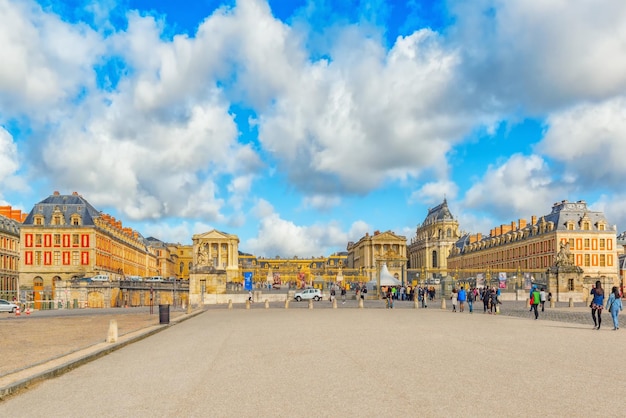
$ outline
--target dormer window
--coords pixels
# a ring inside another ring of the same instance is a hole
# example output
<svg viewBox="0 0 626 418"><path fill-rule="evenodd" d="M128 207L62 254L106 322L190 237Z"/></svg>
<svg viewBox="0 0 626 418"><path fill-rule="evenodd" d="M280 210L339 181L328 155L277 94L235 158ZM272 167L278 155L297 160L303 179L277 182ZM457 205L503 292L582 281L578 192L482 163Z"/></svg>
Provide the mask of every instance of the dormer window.
<svg viewBox="0 0 626 418"><path fill-rule="evenodd" d="M44 225L44 217L41 215L36 215L34 218L34 225Z"/></svg>
<svg viewBox="0 0 626 418"><path fill-rule="evenodd" d="M82 220L80 215L77 214L73 214L71 218L71 225L76 226L78 226L82 224Z"/></svg>
<svg viewBox="0 0 626 418"><path fill-rule="evenodd" d="M588 221L584 221L586 222L583 222L582 229L587 231L590 230L590 223Z"/></svg>
<svg viewBox="0 0 626 418"><path fill-rule="evenodd" d="M572 222L568 222L567 225L567 230L573 231L575 229L574 227L574 223Z"/></svg>

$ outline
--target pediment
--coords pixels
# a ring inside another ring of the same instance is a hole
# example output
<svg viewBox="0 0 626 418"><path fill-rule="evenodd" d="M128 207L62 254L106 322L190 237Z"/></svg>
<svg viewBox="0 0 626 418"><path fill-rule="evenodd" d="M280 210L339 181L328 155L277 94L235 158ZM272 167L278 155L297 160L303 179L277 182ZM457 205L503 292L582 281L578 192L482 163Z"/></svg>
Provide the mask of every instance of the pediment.
<svg viewBox="0 0 626 418"><path fill-rule="evenodd" d="M372 241L387 240L397 240L406 241L406 238L404 237L399 236L390 231L385 231L387 232L380 233L372 237Z"/></svg>
<svg viewBox="0 0 626 418"><path fill-rule="evenodd" d="M195 234L193 237L194 240L210 240L233 239L237 239L239 238L235 235L228 234L214 229L204 233L199 234Z"/></svg>

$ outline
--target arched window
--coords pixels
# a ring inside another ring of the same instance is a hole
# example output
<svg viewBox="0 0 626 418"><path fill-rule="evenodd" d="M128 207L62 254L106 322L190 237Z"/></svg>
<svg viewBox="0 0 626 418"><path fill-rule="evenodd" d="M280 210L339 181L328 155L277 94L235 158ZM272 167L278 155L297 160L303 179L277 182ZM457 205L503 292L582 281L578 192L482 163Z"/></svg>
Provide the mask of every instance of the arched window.
<svg viewBox="0 0 626 418"><path fill-rule="evenodd" d="M181 275L184 269L184 264L185 263L181 262L180 263L180 264L179 268Z"/></svg>
<svg viewBox="0 0 626 418"><path fill-rule="evenodd" d="M33 285L36 287L43 287L43 283L44 283L42 278L40 277L36 277L33 281Z"/></svg>
<svg viewBox="0 0 626 418"><path fill-rule="evenodd" d="M450 228L448 228L446 232L446 234L447 238L451 238L452 236L452 232Z"/></svg>
<svg viewBox="0 0 626 418"><path fill-rule="evenodd" d="M433 250L432 255L432 267L434 268L438 268L438 262L437 251L435 250Z"/></svg>

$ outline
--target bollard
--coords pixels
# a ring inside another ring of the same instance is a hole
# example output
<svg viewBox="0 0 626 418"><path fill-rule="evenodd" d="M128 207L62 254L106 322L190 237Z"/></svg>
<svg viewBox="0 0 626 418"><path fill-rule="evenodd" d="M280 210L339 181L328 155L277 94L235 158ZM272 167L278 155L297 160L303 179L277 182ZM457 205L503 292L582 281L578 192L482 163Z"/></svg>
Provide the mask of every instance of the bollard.
<svg viewBox="0 0 626 418"><path fill-rule="evenodd" d="M288 309L289 307L289 299L286 299L285 302L285 309Z"/></svg>
<svg viewBox="0 0 626 418"><path fill-rule="evenodd" d="M187 314L191 314L192 312L192 308L191 303L188 303L187 306Z"/></svg>
<svg viewBox="0 0 626 418"><path fill-rule="evenodd" d="M118 328L117 321L113 318L110 322L107 339L107 343L113 343L117 342L118 338Z"/></svg>
<svg viewBox="0 0 626 418"><path fill-rule="evenodd" d="M269 309L270 306L269 303L268 299L265 299L265 309Z"/></svg>
<svg viewBox="0 0 626 418"><path fill-rule="evenodd" d="M569 298L569 307L571 308L575 307L574 306L573 298Z"/></svg>
<svg viewBox="0 0 626 418"><path fill-rule="evenodd" d="M249 310L250 308L250 300L246 300L246 306L245 308Z"/></svg>
<svg viewBox="0 0 626 418"><path fill-rule="evenodd" d="M555 300L554 298L550 300L550 308L555 308Z"/></svg>
<svg viewBox="0 0 626 418"><path fill-rule="evenodd" d="M233 306L232 299L229 299L228 302L228 309L233 309Z"/></svg>
<svg viewBox="0 0 626 418"><path fill-rule="evenodd" d="M308 307L309 309L313 309L313 300L311 299L309 299L309 303Z"/></svg>
<svg viewBox="0 0 626 418"><path fill-rule="evenodd" d="M441 309L444 309L445 311L446 307L446 303L445 298L442 297L441 304Z"/></svg>
<svg viewBox="0 0 626 418"><path fill-rule="evenodd" d="M363 299L359 299L358 306L358 307L362 309L363 307L364 309L364 304Z"/></svg>
<svg viewBox="0 0 626 418"><path fill-rule="evenodd" d="M332 306L333 309L337 309L337 303L336 299L333 299Z"/></svg>

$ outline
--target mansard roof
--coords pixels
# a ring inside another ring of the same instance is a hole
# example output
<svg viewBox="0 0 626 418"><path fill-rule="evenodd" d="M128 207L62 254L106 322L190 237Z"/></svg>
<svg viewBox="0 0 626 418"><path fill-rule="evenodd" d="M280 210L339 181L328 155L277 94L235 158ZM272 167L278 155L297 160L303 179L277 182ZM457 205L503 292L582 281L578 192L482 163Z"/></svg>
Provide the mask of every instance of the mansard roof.
<svg viewBox="0 0 626 418"><path fill-rule="evenodd" d="M605 224L608 228L609 224L603 212L589 210L585 201L569 202L565 200L562 201L554 204L550 214L543 216L546 222L553 222L557 230L567 230L567 224L573 222L580 228L580 223L585 217L590 223L590 230L594 231L598 230L598 224Z"/></svg>
<svg viewBox="0 0 626 418"><path fill-rule="evenodd" d="M0 215L0 231L14 236L19 237L20 235L20 223L15 220L8 218L4 216Z"/></svg>
<svg viewBox="0 0 626 418"><path fill-rule="evenodd" d="M94 219L100 216L100 212L81 196L75 192L70 195L62 195L56 192L35 205L26 218L23 225L33 225L35 215L43 215L45 224L50 224L53 212L57 210L61 212L65 218L65 223L69 224L71 215L76 214L80 215L82 220L82 225L89 226L94 226Z"/></svg>
<svg viewBox="0 0 626 418"><path fill-rule="evenodd" d="M444 198L444 201L440 204L430 209L429 210L426 218L423 224L430 224L434 223L438 221L447 220L455 220L451 213L448 207L447 203L447 199Z"/></svg>

